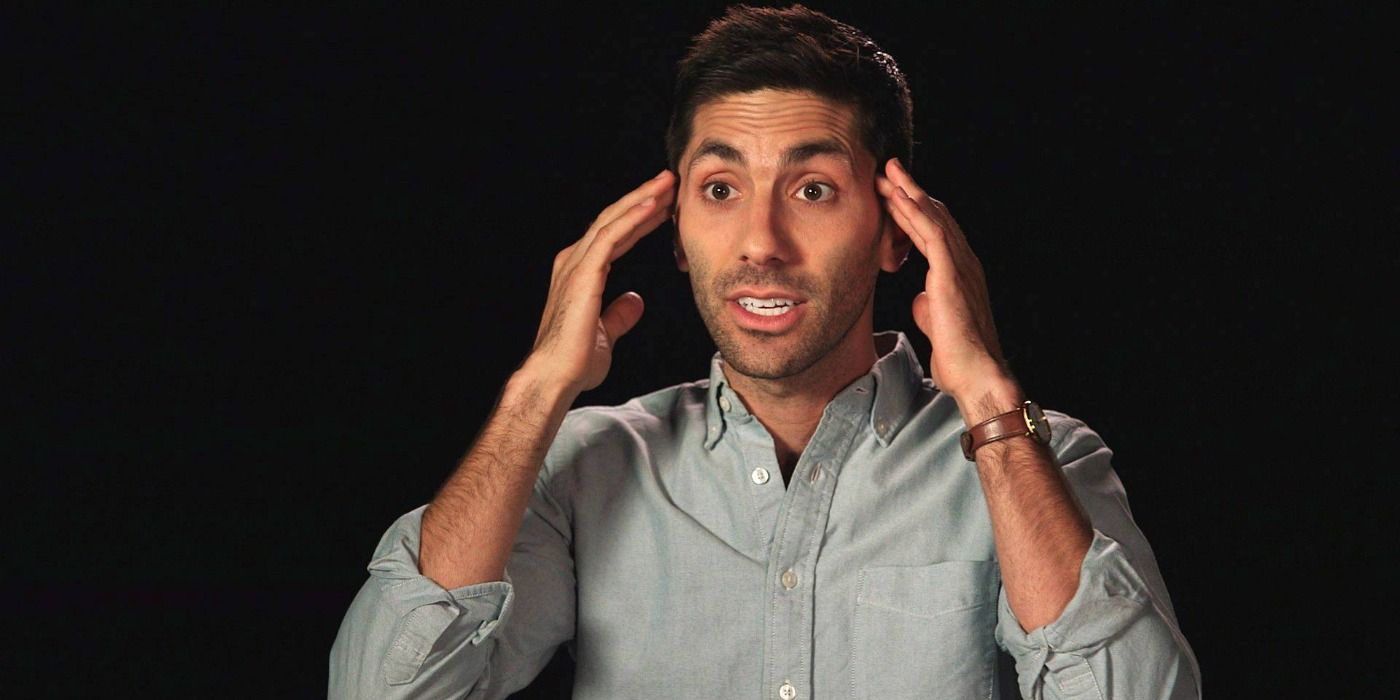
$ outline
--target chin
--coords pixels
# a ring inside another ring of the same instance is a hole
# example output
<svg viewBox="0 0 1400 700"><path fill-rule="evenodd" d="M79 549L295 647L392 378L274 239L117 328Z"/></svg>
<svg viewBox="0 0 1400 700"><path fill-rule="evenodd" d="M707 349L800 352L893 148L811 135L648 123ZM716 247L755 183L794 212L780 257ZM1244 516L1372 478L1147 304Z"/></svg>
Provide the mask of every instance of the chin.
<svg viewBox="0 0 1400 700"><path fill-rule="evenodd" d="M775 380L791 377L801 372L805 368L798 362L789 357L768 356L752 353L726 353L721 349L721 354L726 364L744 376L756 379Z"/></svg>
<svg viewBox="0 0 1400 700"><path fill-rule="evenodd" d="M736 371L750 378L770 380L784 379L800 374L814 365L831 349L821 338L800 335L781 337L756 334L740 329L727 329L718 333L712 332L712 337L725 363Z"/></svg>

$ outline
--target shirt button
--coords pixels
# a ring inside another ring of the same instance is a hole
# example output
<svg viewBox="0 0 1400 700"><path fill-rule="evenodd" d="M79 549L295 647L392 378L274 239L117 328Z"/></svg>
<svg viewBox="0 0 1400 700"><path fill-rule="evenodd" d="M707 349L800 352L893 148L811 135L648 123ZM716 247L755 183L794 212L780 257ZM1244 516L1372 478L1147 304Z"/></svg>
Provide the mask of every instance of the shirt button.
<svg viewBox="0 0 1400 700"><path fill-rule="evenodd" d="M765 468L757 467L751 473L751 479L755 484L762 485L767 483L770 478L769 472Z"/></svg>
<svg viewBox="0 0 1400 700"><path fill-rule="evenodd" d="M798 576L792 569L787 569L781 576L781 582L785 589L791 590L797 586L798 582Z"/></svg>
<svg viewBox="0 0 1400 700"><path fill-rule="evenodd" d="M718 402L721 409L726 412L730 411L731 407L731 402L726 398L728 397L721 396Z"/></svg>
<svg viewBox="0 0 1400 700"><path fill-rule="evenodd" d="M793 700L796 698L797 694L796 688L789 682L785 682L778 690L779 697L783 700Z"/></svg>
<svg viewBox="0 0 1400 700"><path fill-rule="evenodd" d="M884 437L888 430L888 423L882 419L877 421L876 425L876 429L877 433Z"/></svg>

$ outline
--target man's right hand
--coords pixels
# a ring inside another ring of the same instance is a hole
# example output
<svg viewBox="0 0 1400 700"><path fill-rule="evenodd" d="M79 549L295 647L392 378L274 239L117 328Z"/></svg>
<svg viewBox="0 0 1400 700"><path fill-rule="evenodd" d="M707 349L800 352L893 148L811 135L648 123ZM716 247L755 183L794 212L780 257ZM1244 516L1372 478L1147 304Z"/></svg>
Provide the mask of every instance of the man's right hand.
<svg viewBox="0 0 1400 700"><path fill-rule="evenodd" d="M667 169L603 210L581 239L556 254L548 297L533 349L522 368L571 396L599 386L609 371L614 343L637 324L644 310L642 298L633 291L621 295L603 310L602 295L611 264L669 217L674 193L674 175Z"/></svg>
<svg viewBox="0 0 1400 700"><path fill-rule="evenodd" d="M422 515L419 560L420 571L446 590L476 583L501 580L533 486L546 453L577 393L599 386L610 368L613 343L636 324L643 312L641 296L628 292L602 310L602 295L610 265L669 216L675 176L666 170L602 211L581 239L558 254L555 259L550 290L533 351L503 390L500 399L473 446Z"/></svg>

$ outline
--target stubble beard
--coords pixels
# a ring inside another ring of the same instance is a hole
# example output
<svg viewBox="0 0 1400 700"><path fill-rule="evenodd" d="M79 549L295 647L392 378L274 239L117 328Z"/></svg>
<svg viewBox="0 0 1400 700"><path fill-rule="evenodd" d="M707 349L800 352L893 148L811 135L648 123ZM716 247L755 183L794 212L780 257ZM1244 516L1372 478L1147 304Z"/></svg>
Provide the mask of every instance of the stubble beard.
<svg viewBox="0 0 1400 700"><path fill-rule="evenodd" d="M859 320L874 291L875 274L867 274L860 261L846 261L831 278L844 287L838 291L828 288L819 288L810 281L781 273L764 272L751 268L738 268L710 281L707 271L692 262L691 277L692 289L698 310L724 362L732 369L750 378L768 380L783 379L801 374L824 358L845 339ZM739 328L731 322L725 292L745 283L757 286L774 285L800 292L806 297L804 316L798 327L782 336Z"/></svg>

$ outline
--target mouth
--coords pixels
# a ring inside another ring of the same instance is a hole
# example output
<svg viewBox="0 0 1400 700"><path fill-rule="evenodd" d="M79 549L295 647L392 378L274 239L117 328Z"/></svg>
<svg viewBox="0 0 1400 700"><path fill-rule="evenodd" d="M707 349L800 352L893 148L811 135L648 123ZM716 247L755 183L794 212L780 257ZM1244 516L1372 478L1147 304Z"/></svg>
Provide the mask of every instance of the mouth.
<svg viewBox="0 0 1400 700"><path fill-rule="evenodd" d="M804 314L807 301L785 292L761 292L746 290L728 300L728 306L732 313L732 317L739 327L748 331L768 336L782 334L794 329Z"/></svg>
<svg viewBox="0 0 1400 700"><path fill-rule="evenodd" d="M755 315L769 317L781 316L790 313L801 303L793 299L778 297L764 298L749 296L741 296L734 300L744 310Z"/></svg>

